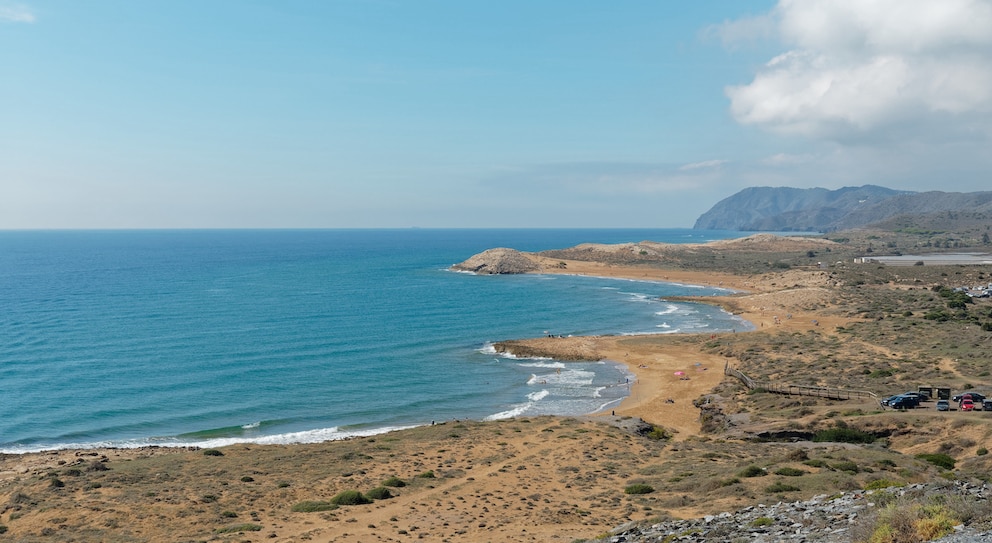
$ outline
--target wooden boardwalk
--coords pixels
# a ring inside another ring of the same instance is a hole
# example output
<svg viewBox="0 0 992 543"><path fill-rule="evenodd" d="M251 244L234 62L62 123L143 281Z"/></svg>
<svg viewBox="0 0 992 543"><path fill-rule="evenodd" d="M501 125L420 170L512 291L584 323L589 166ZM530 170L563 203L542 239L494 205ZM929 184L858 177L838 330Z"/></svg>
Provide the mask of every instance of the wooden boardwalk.
<svg viewBox="0 0 992 543"><path fill-rule="evenodd" d="M769 392L783 394L818 397L839 400L867 400L880 401L875 393L867 391L785 384L780 384L756 381L727 363L725 367L724 374L738 379L750 390L760 389Z"/></svg>

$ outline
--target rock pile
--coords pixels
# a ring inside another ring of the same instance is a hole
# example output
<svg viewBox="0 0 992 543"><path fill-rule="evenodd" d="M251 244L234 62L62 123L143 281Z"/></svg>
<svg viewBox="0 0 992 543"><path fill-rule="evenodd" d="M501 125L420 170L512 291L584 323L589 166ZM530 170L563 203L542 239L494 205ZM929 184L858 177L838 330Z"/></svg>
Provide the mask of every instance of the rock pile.
<svg viewBox="0 0 992 543"><path fill-rule="evenodd" d="M727 512L696 519L667 521L651 525L626 525L619 528L606 540L612 543L709 542L800 542L849 543L852 539L852 528L864 517L872 514L878 502L887 503L902 496L926 496L938 493L946 496L957 495L982 502L992 495L992 488L986 485L974 485L962 481L947 485L921 484L870 491L848 492L830 496L817 496L808 501L786 502L748 507L734 512ZM992 531L987 528L958 526L956 533L939 540L942 543L972 543L992 541Z"/></svg>
<svg viewBox="0 0 992 543"><path fill-rule="evenodd" d="M497 248L487 250L471 257L464 262L454 265L452 269L463 271L468 271L480 274L520 274L538 271L540 267L537 262L517 250L506 248Z"/></svg>

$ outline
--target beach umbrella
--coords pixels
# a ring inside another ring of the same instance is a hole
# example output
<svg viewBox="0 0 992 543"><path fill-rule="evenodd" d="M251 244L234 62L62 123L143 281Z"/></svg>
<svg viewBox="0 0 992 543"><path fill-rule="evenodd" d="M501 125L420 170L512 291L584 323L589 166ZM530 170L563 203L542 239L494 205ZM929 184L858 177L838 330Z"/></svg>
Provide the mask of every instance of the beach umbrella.
<svg viewBox="0 0 992 543"><path fill-rule="evenodd" d="M678 371L674 372L674 375L678 376L682 376L685 375L685 372L681 371Z"/></svg>

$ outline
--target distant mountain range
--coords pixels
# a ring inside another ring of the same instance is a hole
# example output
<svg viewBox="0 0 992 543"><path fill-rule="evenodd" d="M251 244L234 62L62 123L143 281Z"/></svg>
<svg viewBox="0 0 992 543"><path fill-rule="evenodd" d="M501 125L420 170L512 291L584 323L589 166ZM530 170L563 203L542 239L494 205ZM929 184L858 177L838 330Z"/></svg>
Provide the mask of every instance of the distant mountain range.
<svg viewBox="0 0 992 543"><path fill-rule="evenodd" d="M719 202L697 219L693 228L750 231L789 231L828 232L869 226L885 222L901 224L932 222L937 215L964 213L972 217L992 219L992 192L952 193L935 191L927 192L900 191L872 185L858 187L846 187L835 190L819 188L802 189L785 187L754 187L745 189Z"/></svg>

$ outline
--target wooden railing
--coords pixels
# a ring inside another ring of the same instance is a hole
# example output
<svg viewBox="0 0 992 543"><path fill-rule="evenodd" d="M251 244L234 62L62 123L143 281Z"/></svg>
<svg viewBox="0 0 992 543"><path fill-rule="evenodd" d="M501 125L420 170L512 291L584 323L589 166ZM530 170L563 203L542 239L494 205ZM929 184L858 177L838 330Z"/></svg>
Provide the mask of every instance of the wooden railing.
<svg viewBox="0 0 992 543"><path fill-rule="evenodd" d="M756 381L737 369L725 363L725 374L739 379L749 390L760 389L773 393L819 397L840 400L871 400L878 401L878 397L875 393L867 391L799 385L783 384Z"/></svg>

